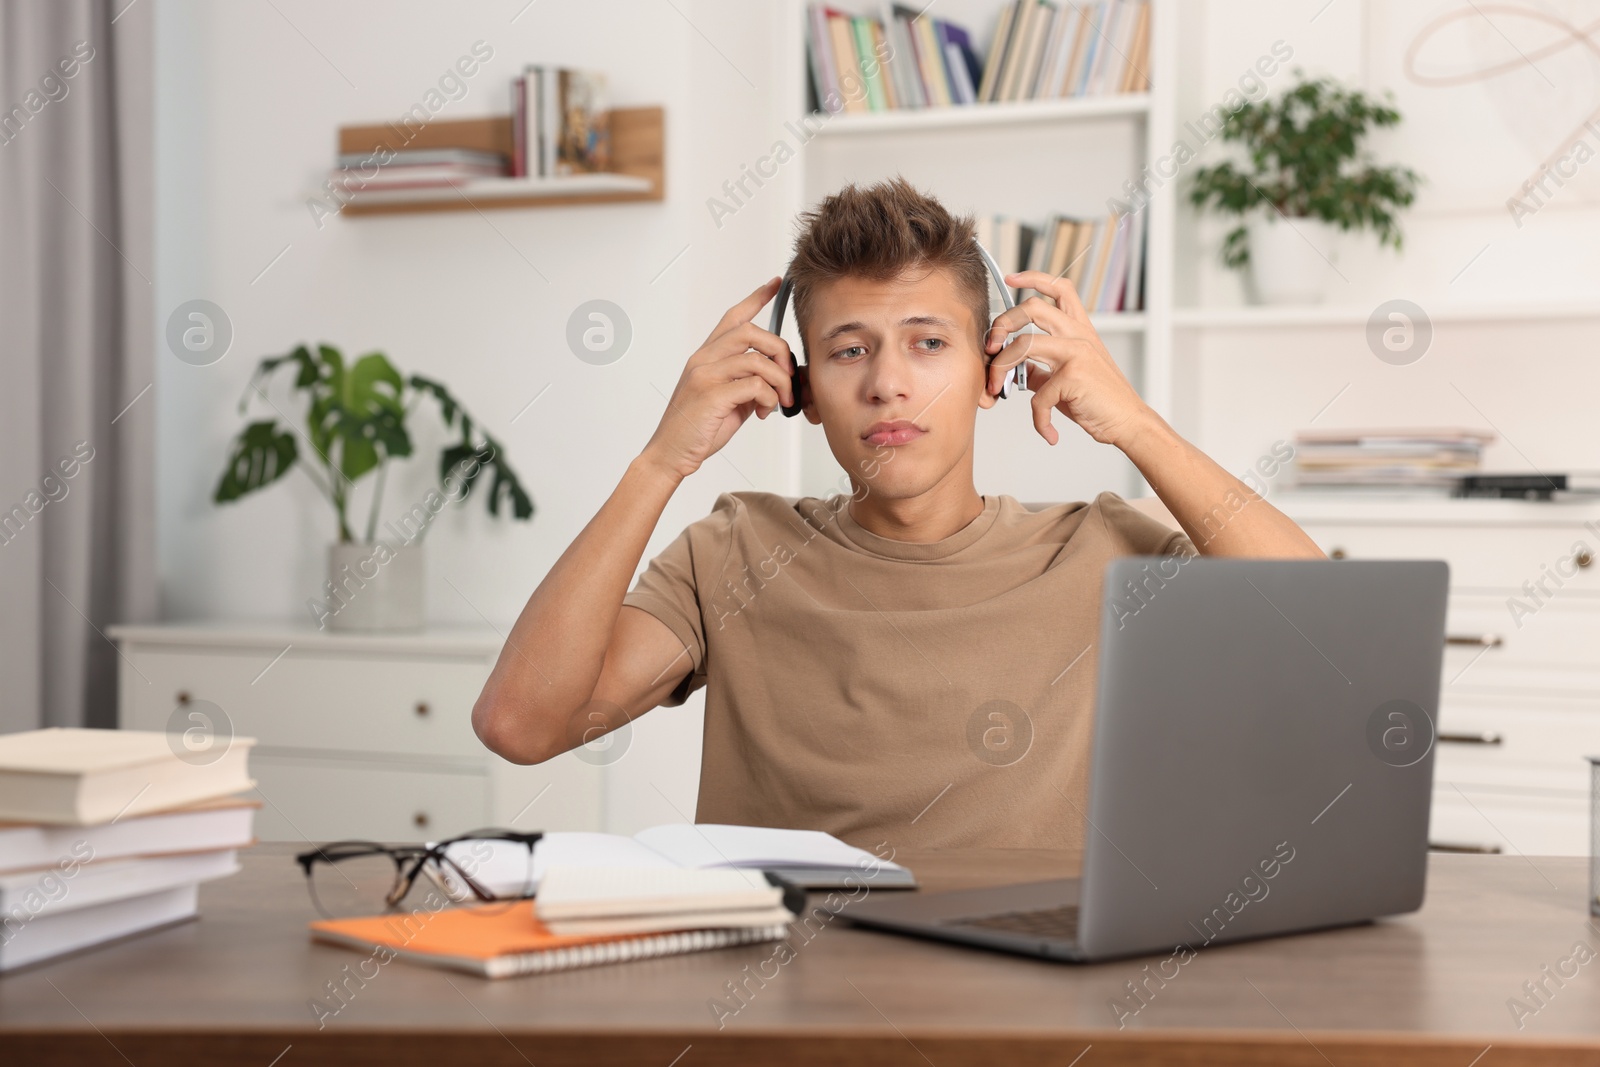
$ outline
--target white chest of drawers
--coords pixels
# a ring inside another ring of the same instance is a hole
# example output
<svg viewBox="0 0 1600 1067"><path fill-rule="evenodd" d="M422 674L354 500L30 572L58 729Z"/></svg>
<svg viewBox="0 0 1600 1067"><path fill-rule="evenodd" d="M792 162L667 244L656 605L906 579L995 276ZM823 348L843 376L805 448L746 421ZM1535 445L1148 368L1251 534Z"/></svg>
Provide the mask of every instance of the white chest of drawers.
<svg viewBox="0 0 1600 1067"><path fill-rule="evenodd" d="M1589 754L1600 754L1600 504L1473 500L1374 501L1285 494L1273 500L1335 558L1427 558L1447 560L1451 569L1447 646L1442 679L1430 838L1437 847L1531 855L1586 855L1590 846Z"/></svg>
<svg viewBox="0 0 1600 1067"><path fill-rule="evenodd" d="M170 625L115 627L110 632L120 649L119 724L127 729L188 729L194 710L216 720L205 728L258 739L249 761L263 807L255 823L260 839L324 842L347 838L395 841L437 838L492 825L522 829L599 830L601 821L601 770L569 754L533 767L517 767L487 752L471 730L470 712L503 642L492 630L443 629L404 635L334 634L290 626Z"/></svg>

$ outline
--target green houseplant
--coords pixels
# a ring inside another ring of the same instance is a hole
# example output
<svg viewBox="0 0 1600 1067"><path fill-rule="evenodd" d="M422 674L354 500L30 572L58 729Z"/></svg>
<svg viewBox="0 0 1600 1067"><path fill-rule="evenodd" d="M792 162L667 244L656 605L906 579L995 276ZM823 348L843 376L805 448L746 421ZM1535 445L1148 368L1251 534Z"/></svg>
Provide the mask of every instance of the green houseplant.
<svg viewBox="0 0 1600 1067"><path fill-rule="evenodd" d="M347 364L340 350L324 344L313 350L303 345L286 354L261 359L239 404L242 415L255 395L271 406L278 417L251 421L238 433L212 499L219 504L232 502L275 483L299 466L330 505L336 521L337 542L329 547L329 576L322 599L307 602L318 623L340 629L414 629L422 624L422 565L420 542L432 520L446 503L464 500L488 473L487 511L497 517L506 506L514 519L528 520L535 508L496 440L488 434L441 382L415 375L405 379L381 352L371 352ZM424 399L436 405L445 427L458 435L439 452L438 467L443 493L435 489L388 526L395 540L381 543L378 530L389 463L414 454L408 418ZM267 382L284 366L294 369L293 390L305 399L304 430L294 427L266 395ZM370 475L374 481L363 538L356 539L350 519L357 482Z"/></svg>
<svg viewBox="0 0 1600 1067"><path fill-rule="evenodd" d="M1223 238L1221 260L1232 269L1249 269L1257 298L1268 303L1317 301L1332 253L1334 231L1373 230L1382 246L1403 247L1397 212L1413 203L1421 177L1409 167L1375 165L1363 145L1371 130L1396 126L1402 117L1389 103L1343 87L1329 78L1306 79L1303 71L1296 71L1298 82L1277 98L1248 102L1235 111L1220 131L1221 140L1241 144L1246 152L1241 165L1228 161L1198 169L1188 197L1193 205L1242 220Z"/></svg>

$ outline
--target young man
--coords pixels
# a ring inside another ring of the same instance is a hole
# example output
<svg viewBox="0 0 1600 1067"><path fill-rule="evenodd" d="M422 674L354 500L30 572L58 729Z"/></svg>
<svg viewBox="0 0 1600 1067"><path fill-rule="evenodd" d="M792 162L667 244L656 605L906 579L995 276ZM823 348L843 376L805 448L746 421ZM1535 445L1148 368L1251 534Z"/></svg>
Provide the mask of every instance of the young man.
<svg viewBox="0 0 1600 1067"><path fill-rule="evenodd" d="M651 562L631 592L627 586L670 495L748 419L792 402L789 346L751 321L778 291L775 277L730 310L688 362L656 432L610 498L531 595L473 712L475 731L491 749L513 762L540 762L707 687L698 821L822 829L859 845L1079 847L1083 834L1101 583L1108 560L1130 553L1323 558L1295 524L1175 433L1136 393L1105 349L1069 282L1030 271L1006 279L1042 293L988 322L990 284L971 226L899 179L867 188L849 186L806 215L790 268L806 363L798 372L799 402L850 477L851 493L793 501L767 492L728 492ZM1111 493L1030 513L1009 496L979 495L972 480L976 413L994 406L1004 371L1026 356L1034 426L1054 446L1053 410L1128 455L1187 533L1172 531ZM1030 321L1045 331L1003 341Z"/></svg>

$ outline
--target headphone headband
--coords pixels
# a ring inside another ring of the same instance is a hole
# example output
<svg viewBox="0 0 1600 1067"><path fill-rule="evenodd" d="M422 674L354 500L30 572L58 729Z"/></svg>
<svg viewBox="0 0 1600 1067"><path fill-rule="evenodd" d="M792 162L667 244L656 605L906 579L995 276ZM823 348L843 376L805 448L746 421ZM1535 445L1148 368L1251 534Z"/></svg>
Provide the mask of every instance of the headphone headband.
<svg viewBox="0 0 1600 1067"><path fill-rule="evenodd" d="M780 335L786 308L790 299L792 290L792 280L787 268L773 303L768 330L775 335ZM992 281L1000 294L1003 305L1007 310L1015 306L1015 301L995 260L980 242L975 241ZM1008 395L1008 389L1014 386L1019 392L1026 391L1026 371L1027 361L1023 360L1007 371L1000 385L999 397L1004 400ZM801 410L797 370L792 380L795 405L781 407L783 414L790 418ZM796 369L800 365L796 359Z"/></svg>

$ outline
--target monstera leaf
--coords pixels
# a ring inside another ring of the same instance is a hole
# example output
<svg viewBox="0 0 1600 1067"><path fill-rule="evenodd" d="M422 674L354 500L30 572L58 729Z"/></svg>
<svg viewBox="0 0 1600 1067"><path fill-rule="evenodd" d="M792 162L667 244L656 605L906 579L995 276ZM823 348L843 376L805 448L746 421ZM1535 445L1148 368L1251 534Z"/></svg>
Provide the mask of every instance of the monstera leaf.
<svg viewBox="0 0 1600 1067"><path fill-rule="evenodd" d="M264 487L283 477L297 458L297 444L291 432L278 429L276 422L267 420L250 423L236 440L233 453L214 494L214 502L221 503L235 500L247 493Z"/></svg>
<svg viewBox="0 0 1600 1067"><path fill-rule="evenodd" d="M348 506L357 481L375 470L381 473L372 500L366 538L373 539L382 498L383 471L388 460L413 455L413 443L406 425L409 397L428 395L438 403L445 425L459 432L459 440L443 448L440 458L440 476L463 479L468 494L485 471L493 471L487 500L489 513L498 517L502 503L508 504L515 519L528 519L534 507L508 463L499 444L482 431L442 383L416 376L406 380L381 352L369 352L348 365L340 350L328 345L298 346L290 352L260 360L240 407L246 409L252 393L269 404L265 386L280 366L294 367L293 388L307 398L305 439L315 457L307 456L304 468L333 506L342 543L355 540L348 522ZM300 456L295 434L271 420L250 423L236 438L230 460L213 498L220 503L234 500L279 480Z"/></svg>
<svg viewBox="0 0 1600 1067"><path fill-rule="evenodd" d="M439 404L442 418L448 427L454 425L458 415L461 441L442 450L440 458L440 477L445 480L453 475L465 483L461 498L466 498L486 469L493 472L487 503L489 514L498 517L503 499L508 501L515 519L526 520L534 514L534 505L507 461L500 443L480 431L484 443L475 445L473 421L442 383L414 375L410 379L411 388L432 395Z"/></svg>

